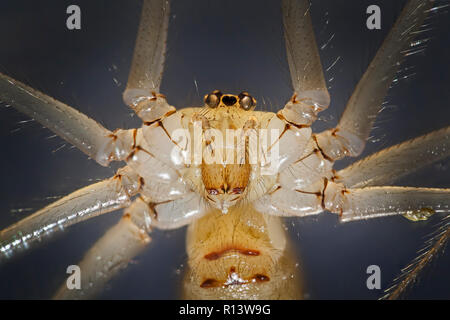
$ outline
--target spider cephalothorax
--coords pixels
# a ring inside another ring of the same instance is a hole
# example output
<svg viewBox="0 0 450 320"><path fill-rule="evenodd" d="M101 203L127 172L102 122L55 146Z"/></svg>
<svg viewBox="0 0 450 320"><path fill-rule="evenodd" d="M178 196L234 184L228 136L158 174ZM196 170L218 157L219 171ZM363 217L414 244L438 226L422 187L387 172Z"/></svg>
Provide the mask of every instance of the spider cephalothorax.
<svg viewBox="0 0 450 320"><path fill-rule="evenodd" d="M253 110L256 105L256 100L246 92L242 92L238 95L224 94L218 90L204 96L205 108L193 113L190 123L197 123L201 128L200 134L195 137L195 130L191 130L189 140L192 141L201 140L201 174L206 200L213 206L225 212L232 206L239 202L247 189L252 168L249 157L251 140L248 135L250 131L255 132L258 126L256 118L247 112Z"/></svg>

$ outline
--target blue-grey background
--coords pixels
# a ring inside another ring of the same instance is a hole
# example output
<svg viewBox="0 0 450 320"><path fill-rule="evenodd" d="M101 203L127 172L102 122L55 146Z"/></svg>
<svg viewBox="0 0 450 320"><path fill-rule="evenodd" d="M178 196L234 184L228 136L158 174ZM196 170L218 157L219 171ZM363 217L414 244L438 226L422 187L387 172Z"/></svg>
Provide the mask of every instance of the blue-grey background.
<svg viewBox="0 0 450 320"><path fill-rule="evenodd" d="M141 5L140 1L61 1L4 0L0 2L0 71L26 83L80 110L110 129L138 127L139 121L121 100L130 65ZM236 94L245 89L257 98L261 110L277 111L292 94L282 35L279 1L260 0L230 1L173 1L165 73L161 90L172 104L180 108L201 104L203 95L215 89ZM375 299L382 295L380 290L369 291L366 287L366 267L373 264L381 266L383 288L387 287L403 266L410 261L440 218L435 217L424 223L411 223L401 216L341 225L333 214L325 213L319 216L305 219L287 219L286 224L296 248L307 286L306 297L313 299ZM10 108L0 105L0 229L5 227L62 196L88 184L112 175L117 167L103 168L38 124ZM334 65L326 74L332 99L331 105L314 127L318 131L335 125L353 89L406 1L356 0L314 0L312 16L324 68ZM401 76L413 76L399 82L390 92L386 109L380 116L365 155L410 138L449 125L450 44L448 8L439 10L429 21L433 29L422 37L433 38L424 54L413 55L404 66L410 67ZM0 266L0 298L49 298L66 278L66 267L79 261L85 252L122 214L115 212L74 226ZM131 266L110 284L100 298L151 299L177 298L186 260L184 245L185 229L167 232L155 232L149 249L135 260ZM450 254L445 253L428 268L406 298L450 298ZM438 163L399 181L400 186L450 187L449 160ZM66 27L66 8L71 4L79 4L82 14L82 30L69 32ZM366 7L372 4L380 5L382 12L382 29L371 31L366 28ZM438 5L446 5L449 1L438 1ZM351 160L337 165L343 168Z"/></svg>

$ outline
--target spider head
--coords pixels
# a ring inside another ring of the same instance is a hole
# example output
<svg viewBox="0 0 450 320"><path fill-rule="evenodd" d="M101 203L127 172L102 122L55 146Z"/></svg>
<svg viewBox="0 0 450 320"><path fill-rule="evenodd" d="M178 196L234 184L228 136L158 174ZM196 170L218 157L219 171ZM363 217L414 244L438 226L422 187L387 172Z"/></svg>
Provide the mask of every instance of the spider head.
<svg viewBox="0 0 450 320"><path fill-rule="evenodd" d="M249 178L251 167L247 164L240 165L238 164L229 164L225 165L217 164L202 165L202 178L205 189L205 197L212 206L220 210L224 213L228 213L228 208L232 207L238 203L245 194Z"/></svg>
<svg viewBox="0 0 450 320"><path fill-rule="evenodd" d="M227 107L235 107L240 108L247 111L255 109L256 104L256 100L245 91L241 92L239 95L227 94L223 94L218 90L214 90L212 93L205 95L204 100L205 106L210 108Z"/></svg>

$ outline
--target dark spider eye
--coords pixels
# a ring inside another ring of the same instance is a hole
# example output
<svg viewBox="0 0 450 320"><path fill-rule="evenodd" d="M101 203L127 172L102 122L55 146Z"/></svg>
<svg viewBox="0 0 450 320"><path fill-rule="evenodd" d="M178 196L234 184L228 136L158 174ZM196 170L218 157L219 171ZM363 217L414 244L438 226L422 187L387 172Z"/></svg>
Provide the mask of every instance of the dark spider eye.
<svg viewBox="0 0 450 320"><path fill-rule="evenodd" d="M213 195L218 195L219 193L220 192L216 189L209 189L207 190L208 194Z"/></svg>
<svg viewBox="0 0 450 320"><path fill-rule="evenodd" d="M222 95L222 93L220 91L216 90L212 92L212 93L205 96L204 101L207 106L211 108L215 108L219 105L220 99L220 98Z"/></svg>
<svg viewBox="0 0 450 320"><path fill-rule="evenodd" d="M232 193L233 194L242 194L243 190L243 188L237 187L235 188L233 188Z"/></svg>
<svg viewBox="0 0 450 320"><path fill-rule="evenodd" d="M245 110L249 110L253 107L255 106L255 101L247 92L243 92L239 94L239 103L242 109L243 108Z"/></svg>

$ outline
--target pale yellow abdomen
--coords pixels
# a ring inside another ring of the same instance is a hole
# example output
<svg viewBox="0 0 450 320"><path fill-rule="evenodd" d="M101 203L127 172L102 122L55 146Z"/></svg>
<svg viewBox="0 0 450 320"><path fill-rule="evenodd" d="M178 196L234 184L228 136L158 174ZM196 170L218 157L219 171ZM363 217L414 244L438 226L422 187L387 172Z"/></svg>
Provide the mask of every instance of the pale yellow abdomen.
<svg viewBox="0 0 450 320"><path fill-rule="evenodd" d="M251 205L232 207L226 215L218 210L214 210L191 224L188 229L187 241L188 269L185 278L183 290L183 298L190 299L302 299L302 281L295 261L288 248L286 235L279 218L257 212Z"/></svg>

